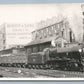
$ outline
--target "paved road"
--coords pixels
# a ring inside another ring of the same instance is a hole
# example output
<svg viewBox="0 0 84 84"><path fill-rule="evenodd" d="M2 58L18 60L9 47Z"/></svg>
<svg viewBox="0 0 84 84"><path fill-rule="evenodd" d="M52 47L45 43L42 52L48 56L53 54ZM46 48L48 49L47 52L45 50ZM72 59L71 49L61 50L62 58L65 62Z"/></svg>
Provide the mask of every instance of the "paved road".
<svg viewBox="0 0 84 84"><path fill-rule="evenodd" d="M72 78L70 77L79 78L84 78L84 73L78 72L73 72L65 71L51 70L39 70L33 69L29 69L25 68L27 69L21 68L14 68L4 67L0 67L0 75L3 75L3 77L10 78L8 77L13 78L61 78L59 77L66 78ZM18 71L19 69L19 73ZM21 71L21 72L20 73L20 71Z"/></svg>

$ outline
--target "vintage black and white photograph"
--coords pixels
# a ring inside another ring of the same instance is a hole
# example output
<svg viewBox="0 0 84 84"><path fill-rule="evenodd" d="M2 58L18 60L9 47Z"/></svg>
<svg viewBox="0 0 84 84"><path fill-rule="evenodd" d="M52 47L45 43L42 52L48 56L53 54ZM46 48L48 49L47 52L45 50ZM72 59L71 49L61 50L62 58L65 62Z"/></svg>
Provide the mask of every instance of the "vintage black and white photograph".
<svg viewBox="0 0 84 84"><path fill-rule="evenodd" d="M1 79L8 78L8 79L11 78L41 78L45 79L45 78L49 79L50 78L76 78L84 78L84 4L82 3L69 3L65 4L18 4L12 4L0 5L0 77Z"/></svg>

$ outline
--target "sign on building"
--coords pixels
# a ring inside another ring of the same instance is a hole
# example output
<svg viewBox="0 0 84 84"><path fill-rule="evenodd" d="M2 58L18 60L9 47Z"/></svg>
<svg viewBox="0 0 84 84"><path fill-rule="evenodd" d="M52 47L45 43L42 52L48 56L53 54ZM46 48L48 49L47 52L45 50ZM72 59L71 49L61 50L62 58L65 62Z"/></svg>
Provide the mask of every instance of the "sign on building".
<svg viewBox="0 0 84 84"><path fill-rule="evenodd" d="M17 23L11 23L13 24L10 23L5 25L6 29L6 45L7 47L11 47L13 45L24 45L31 41L31 33L30 32L32 31L33 25L29 24L17 24L19 23L15 24Z"/></svg>

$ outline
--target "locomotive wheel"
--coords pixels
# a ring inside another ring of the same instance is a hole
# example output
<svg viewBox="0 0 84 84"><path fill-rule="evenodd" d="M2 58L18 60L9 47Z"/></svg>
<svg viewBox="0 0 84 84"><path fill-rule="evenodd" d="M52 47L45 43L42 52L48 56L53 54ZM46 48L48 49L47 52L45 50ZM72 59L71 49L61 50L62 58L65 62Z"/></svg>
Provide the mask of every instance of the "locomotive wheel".
<svg viewBox="0 0 84 84"><path fill-rule="evenodd" d="M33 68L31 64L30 67L31 70Z"/></svg>
<svg viewBox="0 0 84 84"><path fill-rule="evenodd" d="M20 67L19 63L17 66L20 68Z"/></svg>
<svg viewBox="0 0 84 84"><path fill-rule="evenodd" d="M31 65L31 69L33 69L33 65Z"/></svg>
<svg viewBox="0 0 84 84"><path fill-rule="evenodd" d="M31 66L30 64L29 69L32 69L32 65Z"/></svg>
<svg viewBox="0 0 84 84"><path fill-rule="evenodd" d="M33 65L31 65L31 69L33 69Z"/></svg>
<svg viewBox="0 0 84 84"><path fill-rule="evenodd" d="M39 69L41 69L41 65L39 65Z"/></svg>
<svg viewBox="0 0 84 84"><path fill-rule="evenodd" d="M40 65L38 65L38 69L40 69Z"/></svg>
<svg viewBox="0 0 84 84"><path fill-rule="evenodd" d="M40 66L36 65L36 69L39 69L39 67Z"/></svg>
<svg viewBox="0 0 84 84"><path fill-rule="evenodd" d="M43 69L43 65L40 65L40 68Z"/></svg>
<svg viewBox="0 0 84 84"><path fill-rule="evenodd" d="M67 67L64 67L63 70L66 71L67 71Z"/></svg>
<svg viewBox="0 0 84 84"><path fill-rule="evenodd" d="M35 67L36 70L36 65L34 65Z"/></svg>
<svg viewBox="0 0 84 84"><path fill-rule="evenodd" d="M11 64L7 64L8 67L11 67Z"/></svg>
<svg viewBox="0 0 84 84"><path fill-rule="evenodd" d="M40 69L42 69L41 65L40 64Z"/></svg>
<svg viewBox="0 0 84 84"><path fill-rule="evenodd" d="M49 69L53 68L52 67L52 65L49 65Z"/></svg>
<svg viewBox="0 0 84 84"><path fill-rule="evenodd" d="M24 68L25 68L24 64L22 64L21 67Z"/></svg>
<svg viewBox="0 0 84 84"><path fill-rule="evenodd" d="M18 67L18 65L16 64L17 69Z"/></svg>
<svg viewBox="0 0 84 84"><path fill-rule="evenodd" d="M35 65L32 65L32 68L35 69Z"/></svg>
<svg viewBox="0 0 84 84"><path fill-rule="evenodd" d="M84 72L84 66L82 69L82 72Z"/></svg>
<svg viewBox="0 0 84 84"><path fill-rule="evenodd" d="M84 72L84 67L82 67L84 66L80 67L80 71L83 72Z"/></svg>
<svg viewBox="0 0 84 84"><path fill-rule="evenodd" d="M28 68L31 69L31 65L28 65Z"/></svg>
<svg viewBox="0 0 84 84"><path fill-rule="evenodd" d="M17 65L15 63L15 67L17 67Z"/></svg>
<svg viewBox="0 0 84 84"><path fill-rule="evenodd" d="M46 64L42 67L44 67L44 69L48 69L49 68L48 64Z"/></svg>
<svg viewBox="0 0 84 84"><path fill-rule="evenodd" d="M39 69L38 65L36 65L36 69Z"/></svg>
<svg viewBox="0 0 84 84"><path fill-rule="evenodd" d="M50 69L50 65L48 63L47 68L48 69Z"/></svg>
<svg viewBox="0 0 84 84"><path fill-rule="evenodd" d="M54 69L52 64L51 66L50 64L50 69L53 70Z"/></svg>

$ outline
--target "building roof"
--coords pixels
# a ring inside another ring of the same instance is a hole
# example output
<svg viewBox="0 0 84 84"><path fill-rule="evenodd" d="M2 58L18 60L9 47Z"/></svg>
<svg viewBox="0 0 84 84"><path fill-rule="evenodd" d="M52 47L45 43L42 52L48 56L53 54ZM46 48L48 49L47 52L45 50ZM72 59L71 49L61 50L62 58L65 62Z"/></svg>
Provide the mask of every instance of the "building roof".
<svg viewBox="0 0 84 84"><path fill-rule="evenodd" d="M54 24L58 24L64 21L62 20L53 24L51 24L41 28L37 28L37 29L31 32L32 33L37 31L42 30L51 26L56 25Z"/></svg>
<svg viewBox="0 0 84 84"><path fill-rule="evenodd" d="M53 36L49 37L50 38L47 37L45 38L32 41L26 45L25 46L25 47L28 46L39 44L50 42L54 39L55 39L55 36L51 37Z"/></svg>
<svg viewBox="0 0 84 84"><path fill-rule="evenodd" d="M44 43L51 42L51 41L56 39L56 40L60 38L64 39L64 38L60 36L56 37L57 36L52 36L50 37L44 38L42 39L34 40L29 43L26 45L25 46L25 47L28 46L40 44ZM65 38L65 40L66 40L66 39ZM68 41L67 40L67 42L68 42Z"/></svg>

